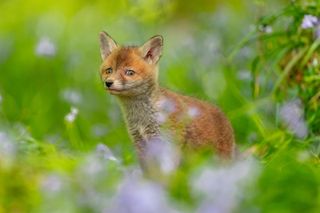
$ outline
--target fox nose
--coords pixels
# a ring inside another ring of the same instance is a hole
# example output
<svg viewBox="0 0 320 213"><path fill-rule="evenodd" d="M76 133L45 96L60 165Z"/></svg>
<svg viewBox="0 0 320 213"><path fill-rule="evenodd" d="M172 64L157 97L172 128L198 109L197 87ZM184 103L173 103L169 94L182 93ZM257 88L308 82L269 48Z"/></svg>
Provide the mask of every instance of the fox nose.
<svg viewBox="0 0 320 213"><path fill-rule="evenodd" d="M112 86L113 82L111 81L106 81L105 84L106 87L109 88Z"/></svg>

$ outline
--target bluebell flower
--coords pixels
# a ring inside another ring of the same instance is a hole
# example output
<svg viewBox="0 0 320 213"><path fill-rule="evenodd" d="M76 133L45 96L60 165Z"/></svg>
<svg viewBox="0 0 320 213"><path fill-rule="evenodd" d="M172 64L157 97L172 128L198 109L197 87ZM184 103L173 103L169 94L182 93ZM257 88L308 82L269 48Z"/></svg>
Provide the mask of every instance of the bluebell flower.
<svg viewBox="0 0 320 213"><path fill-rule="evenodd" d="M319 19L316 17L312 15L305 15L301 24L301 28L305 29L312 28L313 28L319 24Z"/></svg>
<svg viewBox="0 0 320 213"><path fill-rule="evenodd" d="M299 138L304 138L308 135L308 131L306 121L305 123L304 116L302 102L298 99L296 99L288 102L282 105L279 112L280 116L280 118L293 133L295 135Z"/></svg>
<svg viewBox="0 0 320 213"><path fill-rule="evenodd" d="M42 56L51 57L55 55L56 53L56 48L54 43L49 39L44 37L45 38L41 38L36 47L35 51L37 55Z"/></svg>

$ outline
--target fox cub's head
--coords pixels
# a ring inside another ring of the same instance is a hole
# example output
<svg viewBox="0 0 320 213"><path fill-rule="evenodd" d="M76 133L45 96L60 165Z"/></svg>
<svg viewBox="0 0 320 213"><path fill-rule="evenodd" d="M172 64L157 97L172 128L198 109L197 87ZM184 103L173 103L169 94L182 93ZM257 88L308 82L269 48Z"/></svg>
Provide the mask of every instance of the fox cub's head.
<svg viewBox="0 0 320 213"><path fill-rule="evenodd" d="M100 32L100 44L101 56L103 61L100 72L102 81L103 81L106 89L112 94L120 96L137 96L151 91L153 87L157 87L157 81L158 69L157 64L161 56L163 41L162 36L155 36L150 39L144 44L142 46L126 47L119 46L106 32Z"/></svg>

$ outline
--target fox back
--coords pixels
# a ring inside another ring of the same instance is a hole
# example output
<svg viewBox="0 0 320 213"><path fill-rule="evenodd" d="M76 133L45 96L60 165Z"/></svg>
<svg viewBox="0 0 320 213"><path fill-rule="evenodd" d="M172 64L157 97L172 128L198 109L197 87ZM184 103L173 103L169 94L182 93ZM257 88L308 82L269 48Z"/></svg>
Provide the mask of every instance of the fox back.
<svg viewBox="0 0 320 213"><path fill-rule="evenodd" d="M159 138L161 134L165 134L179 145L183 149L193 150L202 149L211 149L224 158L230 158L233 156L235 144L232 126L226 117L217 107L203 101L190 97L181 95L163 88L160 88L158 82L158 62L161 56L163 44L163 40L161 36L154 36L141 46L135 46L127 47L119 46L107 33L103 32L100 35L101 55L103 62L100 69L100 75L106 89L109 93L118 97L127 124L128 130L135 144L141 163L144 164L146 152L146 146L155 138Z"/></svg>

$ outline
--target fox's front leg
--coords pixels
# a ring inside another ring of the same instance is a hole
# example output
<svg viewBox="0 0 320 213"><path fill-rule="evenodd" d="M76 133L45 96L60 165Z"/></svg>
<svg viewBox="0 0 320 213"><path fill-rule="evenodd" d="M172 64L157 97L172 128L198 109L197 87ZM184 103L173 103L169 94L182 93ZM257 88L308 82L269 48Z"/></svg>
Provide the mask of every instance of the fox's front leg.
<svg viewBox="0 0 320 213"><path fill-rule="evenodd" d="M149 131L144 131L137 129L133 130L131 130L130 133L134 142L138 155L140 164L143 170L146 171L148 170L148 166L153 160L149 158L153 158L154 156L149 155L152 151L152 143L155 143L160 140L160 134L156 131L151 130Z"/></svg>
<svg viewBox="0 0 320 213"><path fill-rule="evenodd" d="M138 130L130 130L130 134L132 138L138 155L140 164L143 167L141 168L145 167L145 163L146 149L146 141L143 137Z"/></svg>

